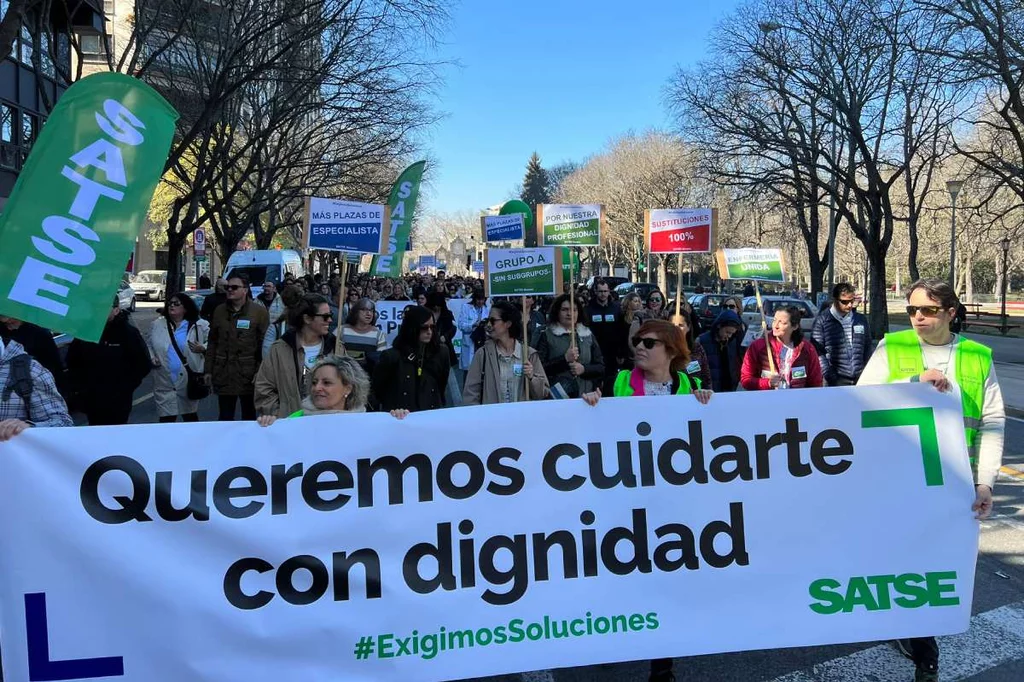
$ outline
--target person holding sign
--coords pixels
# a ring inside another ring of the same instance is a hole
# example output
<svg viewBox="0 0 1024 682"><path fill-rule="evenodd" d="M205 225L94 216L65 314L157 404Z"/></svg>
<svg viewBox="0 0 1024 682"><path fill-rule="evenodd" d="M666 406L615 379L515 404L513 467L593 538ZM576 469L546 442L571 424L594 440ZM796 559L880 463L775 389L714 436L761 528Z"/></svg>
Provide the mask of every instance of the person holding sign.
<svg viewBox="0 0 1024 682"><path fill-rule="evenodd" d="M450 367L448 349L441 344L433 312L424 306L412 305L405 308L400 328L391 349L385 350L372 374L372 392L382 411L404 409L412 412L443 408Z"/></svg>
<svg viewBox="0 0 1024 682"><path fill-rule="evenodd" d="M741 385L748 391L792 388L821 387L824 383L818 355L812 343L804 339L800 325L801 309L791 306L776 309L773 319L769 352L769 340L763 337L754 341L747 350L741 372ZM773 353L770 360L768 352Z"/></svg>
<svg viewBox="0 0 1024 682"><path fill-rule="evenodd" d="M549 324L539 335L537 351L552 385L552 396L556 398L576 398L601 386L604 378L604 359L601 348L595 336L587 326L581 323L583 308L581 302L577 299L574 307L569 295L563 294L554 300L549 310ZM573 345L573 330L577 344Z"/></svg>
<svg viewBox="0 0 1024 682"><path fill-rule="evenodd" d="M492 306L485 321L488 339L475 355L467 375L464 392L464 405L511 403L526 400L541 400L547 398L549 386L548 379L537 351L528 347L528 362L522 363L523 352L522 347L524 330L520 308L511 303L502 300ZM529 397L524 392L524 375L529 381Z"/></svg>
<svg viewBox="0 0 1024 682"><path fill-rule="evenodd" d="M907 311L914 329L887 334L873 353L858 381L858 386L900 382L929 383L941 392L959 393L964 417L964 429L976 491L976 498L972 507L978 519L986 519L992 511L992 491L1001 466L1004 446L1005 408L990 348L952 332L950 327L961 302L946 280L924 279L911 284L907 294ZM899 649L916 664L915 682L938 682L939 647L934 637L899 640Z"/></svg>

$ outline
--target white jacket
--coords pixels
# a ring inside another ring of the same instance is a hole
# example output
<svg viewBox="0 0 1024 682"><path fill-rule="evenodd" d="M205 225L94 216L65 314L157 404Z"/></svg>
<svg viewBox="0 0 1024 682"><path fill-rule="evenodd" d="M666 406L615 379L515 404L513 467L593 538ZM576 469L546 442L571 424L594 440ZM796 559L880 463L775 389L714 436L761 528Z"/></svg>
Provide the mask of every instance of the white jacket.
<svg viewBox="0 0 1024 682"><path fill-rule="evenodd" d="M168 320L162 316L158 316L151 325L148 343L152 358L162 366L166 366L169 350L173 352L168 326ZM206 347L209 334L209 323L203 319L199 319L188 331L187 340ZM186 342L186 346L180 349L185 356L189 367L193 372L204 373L205 357L203 353L193 353Z"/></svg>
<svg viewBox="0 0 1024 682"><path fill-rule="evenodd" d="M461 351L459 358L459 366L461 370L468 370L472 362L475 350L470 336L478 322L486 320L490 312L490 299L486 299L482 309L478 309L470 303L465 304L461 309L456 323L458 328L463 333Z"/></svg>

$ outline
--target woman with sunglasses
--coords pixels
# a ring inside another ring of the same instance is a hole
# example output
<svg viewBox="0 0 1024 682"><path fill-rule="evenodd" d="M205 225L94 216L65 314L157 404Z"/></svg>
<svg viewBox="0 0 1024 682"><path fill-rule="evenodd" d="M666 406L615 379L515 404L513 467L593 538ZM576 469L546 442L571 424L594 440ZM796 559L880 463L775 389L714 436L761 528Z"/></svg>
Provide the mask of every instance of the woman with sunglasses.
<svg viewBox="0 0 1024 682"><path fill-rule="evenodd" d="M527 363L522 362L523 325L520 307L506 301L499 301L492 306L485 321L488 339L477 352L468 370L463 397L465 405L510 403L526 400L525 383L529 380L529 400L542 400L548 396L548 379L537 351L527 347Z"/></svg>
<svg viewBox="0 0 1024 682"><path fill-rule="evenodd" d="M209 333L209 323L200 317L199 310L193 300L181 292L169 297L166 306L152 323L148 339L148 345L153 366L154 386L154 400L160 422L176 422L179 416L185 422L198 422L198 401L187 397L188 371L202 375L204 371L206 346Z"/></svg>
<svg viewBox="0 0 1024 682"><path fill-rule="evenodd" d="M581 322L584 318L584 308L580 300L576 300L575 310L569 296L564 294L553 301L549 311L547 327L538 334L537 351L550 382L553 398L575 398L593 390L595 386L600 386L604 379L604 358L596 337L589 328ZM575 331L575 345L573 341L573 331Z"/></svg>
<svg viewBox="0 0 1024 682"><path fill-rule="evenodd" d="M741 373L741 383L744 389L749 391L794 388L819 387L823 386L823 377L818 355L812 343L804 338L800 326L801 310L794 306L780 307L775 310L769 339L762 337L754 341L749 347L744 357ZM768 361L770 351L774 361L774 373Z"/></svg>
<svg viewBox="0 0 1024 682"><path fill-rule="evenodd" d="M401 324L392 348L384 351L372 375L372 394L380 410L387 411L402 409L412 412L444 408L445 392L449 378L450 362L447 348L441 344L433 312L425 307L411 304L404 310Z"/></svg>
<svg viewBox="0 0 1024 682"><path fill-rule="evenodd" d="M332 317L327 299L319 294L305 294L299 305L289 310L289 330L271 346L270 352L264 359L256 376L254 400L258 414L285 417L299 409L307 388L307 375L320 358L334 353L337 339L328 331Z"/></svg>
<svg viewBox="0 0 1024 682"><path fill-rule="evenodd" d="M685 335L681 328L665 320L650 320L643 323L630 341L635 348L635 368L631 370L621 370L616 377L613 395L619 397L683 395L692 394L700 404L707 405L714 392L702 387L700 380L687 374L686 369L691 359ZM666 681L674 679L672 675L673 662L671 658L651 660L651 671L650 680ZM603 394L598 388L582 396L587 405L596 406Z"/></svg>

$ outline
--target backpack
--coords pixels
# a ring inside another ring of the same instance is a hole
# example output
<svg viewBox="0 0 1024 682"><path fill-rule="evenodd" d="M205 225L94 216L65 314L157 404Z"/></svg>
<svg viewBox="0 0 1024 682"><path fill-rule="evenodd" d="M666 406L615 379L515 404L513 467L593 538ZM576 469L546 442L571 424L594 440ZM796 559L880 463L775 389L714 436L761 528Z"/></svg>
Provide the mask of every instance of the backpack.
<svg viewBox="0 0 1024 682"><path fill-rule="evenodd" d="M33 388L33 382L31 372L32 357L26 354L16 355L10 362L10 371L7 384L3 389L1 398L4 402L8 401L12 392L16 394L24 404L26 412L26 421L30 417L29 413Z"/></svg>

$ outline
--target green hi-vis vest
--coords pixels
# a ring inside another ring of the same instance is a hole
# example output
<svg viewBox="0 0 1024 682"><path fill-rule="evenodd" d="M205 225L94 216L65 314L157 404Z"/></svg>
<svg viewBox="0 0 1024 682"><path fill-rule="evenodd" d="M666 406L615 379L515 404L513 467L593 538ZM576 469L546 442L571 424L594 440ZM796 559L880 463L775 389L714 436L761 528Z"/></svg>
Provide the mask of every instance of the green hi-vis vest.
<svg viewBox="0 0 1024 682"><path fill-rule="evenodd" d="M638 370L621 370L617 375L613 388L613 396L618 397L627 397L634 396L638 387L642 391L643 374ZM675 395L684 395L691 394L690 379L682 372L678 372L679 386ZM639 382L639 387L632 379L635 371ZM693 378L699 388L700 388L700 379Z"/></svg>
<svg viewBox="0 0 1024 682"><path fill-rule="evenodd" d="M960 389L966 438L972 469L977 469L977 436L980 429L986 382L992 366L992 349L961 336L956 346L955 370L956 374L955 380ZM892 382L918 375L925 371L923 355L917 333L913 329L884 335L889 369L889 381Z"/></svg>

